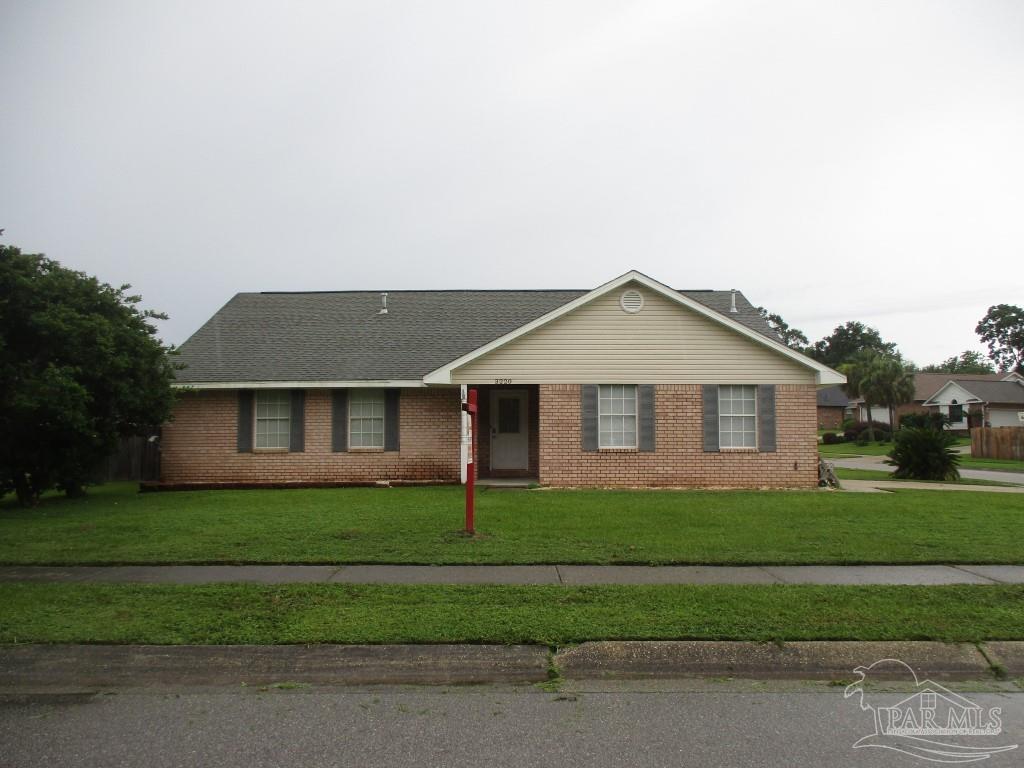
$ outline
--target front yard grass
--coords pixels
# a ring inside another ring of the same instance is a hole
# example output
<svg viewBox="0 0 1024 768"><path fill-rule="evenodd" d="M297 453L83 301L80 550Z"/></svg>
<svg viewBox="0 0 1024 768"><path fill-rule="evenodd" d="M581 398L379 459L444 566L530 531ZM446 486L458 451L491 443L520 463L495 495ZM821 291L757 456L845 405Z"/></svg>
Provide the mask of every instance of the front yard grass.
<svg viewBox="0 0 1024 768"><path fill-rule="evenodd" d="M738 491L482 490L477 494L478 537L462 537L463 491L462 487L207 491L138 494L131 484L113 484L92 489L84 499L49 496L37 509L20 509L9 499L0 505L0 564L340 563L489 564L591 563L688 564L1024 563L1024 495L903 491L882 495L817 491L763 492Z"/></svg>
<svg viewBox="0 0 1024 768"><path fill-rule="evenodd" d="M553 586L299 585L214 585L194 586L0 583L0 643L288 644L305 643L536 643L560 645L598 639L862 640L906 640L975 641L1024 638L1024 586L908 586L708 585L563 587Z"/></svg>

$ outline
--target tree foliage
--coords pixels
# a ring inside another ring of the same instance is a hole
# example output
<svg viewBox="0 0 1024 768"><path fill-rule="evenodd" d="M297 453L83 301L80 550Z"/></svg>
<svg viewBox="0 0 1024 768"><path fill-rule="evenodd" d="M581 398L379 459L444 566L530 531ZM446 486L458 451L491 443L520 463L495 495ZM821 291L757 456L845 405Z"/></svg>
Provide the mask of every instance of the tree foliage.
<svg viewBox="0 0 1024 768"><path fill-rule="evenodd" d="M779 315L774 313L770 313L763 307L757 307L757 311L765 320L771 329L775 331L786 345L802 353L805 351L809 343L807 336L800 330L792 327Z"/></svg>
<svg viewBox="0 0 1024 768"><path fill-rule="evenodd" d="M815 359L835 369L844 364L853 362L859 353L866 350L892 356L896 355L896 344L884 341L877 330L857 321L849 321L843 325L836 327L833 332L808 348L807 353Z"/></svg>
<svg viewBox="0 0 1024 768"><path fill-rule="evenodd" d="M0 246L0 493L14 489L23 504L33 504L42 491L55 486L73 495L81 492L100 462L116 448L119 436L144 433L168 420L173 403L173 366L151 320L165 316L138 307L141 297L128 294L129 286L113 287L37 254L25 254L13 246Z"/></svg>
<svg viewBox="0 0 1024 768"><path fill-rule="evenodd" d="M971 350L966 350L958 356L951 357L940 363L922 367L921 372L930 373L971 374L984 374L995 373L995 367L979 352Z"/></svg>
<svg viewBox="0 0 1024 768"><path fill-rule="evenodd" d="M1013 371L1024 374L1024 309L1014 305L1000 304L989 307L988 311L976 327L975 331L988 346L989 356L1002 371Z"/></svg>
<svg viewBox="0 0 1024 768"><path fill-rule="evenodd" d="M899 358L891 355L876 355L868 373L868 390L873 401L888 408L890 429L896 427L895 411L898 406L913 400L915 392L915 383L913 370Z"/></svg>
<svg viewBox="0 0 1024 768"><path fill-rule="evenodd" d="M839 369L847 378L847 383L844 388L848 396L853 399L860 398L864 400L868 418L868 440L874 441L875 437L872 421L872 405L884 405L889 413L890 428L895 424L895 407L913 399L915 391L913 370L895 354L884 354L868 347L858 352L850 362L842 364Z"/></svg>

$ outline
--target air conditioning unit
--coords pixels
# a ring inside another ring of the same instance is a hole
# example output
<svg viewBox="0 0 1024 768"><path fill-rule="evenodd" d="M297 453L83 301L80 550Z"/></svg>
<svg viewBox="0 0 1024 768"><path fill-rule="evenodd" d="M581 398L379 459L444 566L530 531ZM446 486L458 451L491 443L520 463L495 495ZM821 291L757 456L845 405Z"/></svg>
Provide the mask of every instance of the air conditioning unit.
<svg viewBox="0 0 1024 768"><path fill-rule="evenodd" d="M1020 411L1017 413L1019 421L1023 424L1024 424L1024 411Z"/></svg>

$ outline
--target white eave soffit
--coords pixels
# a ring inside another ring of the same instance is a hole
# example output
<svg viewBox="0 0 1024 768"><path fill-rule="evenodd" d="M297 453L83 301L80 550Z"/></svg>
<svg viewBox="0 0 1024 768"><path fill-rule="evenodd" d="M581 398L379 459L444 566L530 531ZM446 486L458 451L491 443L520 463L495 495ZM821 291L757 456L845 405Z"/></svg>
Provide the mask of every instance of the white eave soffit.
<svg viewBox="0 0 1024 768"><path fill-rule="evenodd" d="M597 298L630 282L635 282L664 297L690 309L707 318L717 322L815 371L816 383L821 386L846 383L846 376L754 330L695 301L664 284L637 271L630 271L580 297L437 369L426 375L423 380L426 384L450 384L452 371L592 301Z"/></svg>

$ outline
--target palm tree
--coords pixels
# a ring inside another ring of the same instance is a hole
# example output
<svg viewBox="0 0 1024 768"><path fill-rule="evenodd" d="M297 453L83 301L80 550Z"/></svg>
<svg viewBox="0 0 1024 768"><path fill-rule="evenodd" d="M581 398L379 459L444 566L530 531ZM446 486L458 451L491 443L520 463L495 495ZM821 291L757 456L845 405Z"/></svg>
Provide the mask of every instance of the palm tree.
<svg viewBox="0 0 1024 768"><path fill-rule="evenodd" d="M915 393L915 385L914 374L900 358L895 356L879 356L872 364L870 373L871 385L878 402L888 408L890 428L896 430L895 410L899 405L912 401Z"/></svg>
<svg viewBox="0 0 1024 768"><path fill-rule="evenodd" d="M852 399L863 398L867 411L868 431L868 440L874 442L874 437L871 403L876 394L876 384L872 371L878 357L878 353L871 349L863 349L848 363L841 365L838 370L846 376L847 381L843 388L847 396Z"/></svg>

